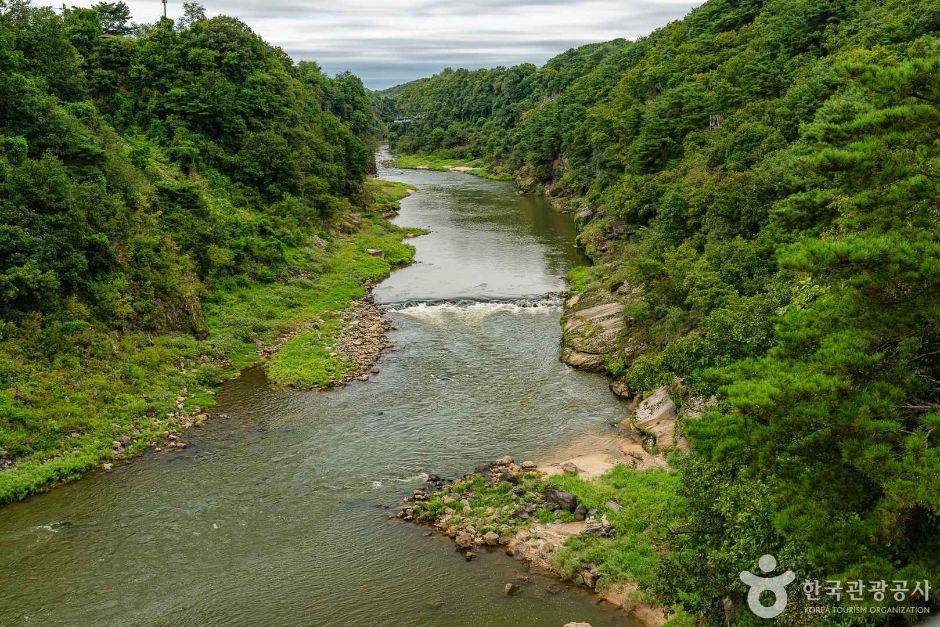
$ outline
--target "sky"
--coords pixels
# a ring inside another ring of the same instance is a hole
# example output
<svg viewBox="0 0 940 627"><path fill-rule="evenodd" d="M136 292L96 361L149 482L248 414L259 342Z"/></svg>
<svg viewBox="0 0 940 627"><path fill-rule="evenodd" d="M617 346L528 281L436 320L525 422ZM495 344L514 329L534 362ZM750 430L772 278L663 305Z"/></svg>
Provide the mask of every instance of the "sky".
<svg viewBox="0 0 940 627"><path fill-rule="evenodd" d="M526 61L539 65L567 49L587 43L605 41L619 37L634 39L685 15L703 0L421 0L202 0L208 16L224 14L240 18L268 42L284 49L295 61L316 60L329 75L348 70L361 77L369 89L381 89L433 74L446 67L476 68L515 65ZM163 12L162 0L127 0L135 22L154 22ZM175 18L182 14L182 1L168 1L168 17ZM96 0L72 1L68 5L89 6Z"/></svg>

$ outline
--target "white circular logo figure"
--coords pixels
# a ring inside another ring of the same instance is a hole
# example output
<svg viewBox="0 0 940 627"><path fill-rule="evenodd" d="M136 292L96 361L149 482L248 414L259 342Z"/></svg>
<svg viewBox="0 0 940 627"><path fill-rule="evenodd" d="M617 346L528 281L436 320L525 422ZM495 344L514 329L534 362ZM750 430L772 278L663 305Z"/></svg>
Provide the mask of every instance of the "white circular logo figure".
<svg viewBox="0 0 940 627"><path fill-rule="evenodd" d="M791 570L775 577L761 577L748 571L742 571L739 576L741 581L750 587L747 597L748 606L755 615L766 619L770 619L779 616L784 610L788 602L786 586L793 582L796 574ZM777 566L777 559L770 554L762 556L759 560L759 567L765 573L771 573ZM774 595L774 603L770 606L764 606L760 600L760 594L765 591L771 591Z"/></svg>

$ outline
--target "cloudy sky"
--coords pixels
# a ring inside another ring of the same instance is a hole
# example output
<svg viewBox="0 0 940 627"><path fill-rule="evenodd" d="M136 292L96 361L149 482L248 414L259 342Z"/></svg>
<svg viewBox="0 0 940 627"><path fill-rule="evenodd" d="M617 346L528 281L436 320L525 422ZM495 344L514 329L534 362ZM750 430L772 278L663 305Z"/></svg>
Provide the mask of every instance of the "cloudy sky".
<svg viewBox="0 0 940 627"><path fill-rule="evenodd" d="M432 74L447 66L475 68L531 62L539 64L573 46L621 37L633 39L682 16L705 0L468 0L228 0L202 0L209 16L225 13L242 19L267 41L281 47L296 60L316 60L330 74L348 69L361 77L369 88L380 89ZM155 21L163 13L161 0L127 0L136 22ZM167 3L170 18L181 14L182 1ZM71 1L69 5L89 6L96 1Z"/></svg>

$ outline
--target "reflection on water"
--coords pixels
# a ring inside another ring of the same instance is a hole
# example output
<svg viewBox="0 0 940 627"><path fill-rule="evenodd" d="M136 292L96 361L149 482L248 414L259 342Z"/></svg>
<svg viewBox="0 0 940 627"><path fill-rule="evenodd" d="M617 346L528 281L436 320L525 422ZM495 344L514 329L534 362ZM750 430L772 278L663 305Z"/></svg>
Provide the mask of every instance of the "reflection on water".
<svg viewBox="0 0 940 627"><path fill-rule="evenodd" d="M273 390L257 370L228 385L218 397L229 416L186 434L191 447L182 452L155 454L0 511L0 624L267 625L562 625L573 620L599 625L623 624L624 620L581 593L537 576L515 597L502 597L501 588L523 566L497 551L467 564L448 539L424 536L424 528L388 520L385 514L429 472L454 476L481 462L508 453L523 459L590 430L600 432L623 411L601 378L568 369L558 361L560 307L550 299L523 306L511 302L422 304L389 309L395 348L382 357L378 376L329 393ZM432 227L434 235L416 240L420 263L396 274L376 291L384 302L479 296L513 297L560 289L562 273L576 261L568 219L506 185L461 175L392 171L387 176L417 183L422 190L404 203L400 222Z"/></svg>
<svg viewBox="0 0 940 627"><path fill-rule="evenodd" d="M576 231L571 216L557 211L541 196L521 194L508 183L483 179L464 174L418 171L384 170L379 174L385 178L409 182L420 187L418 194L403 201L399 224L431 228L431 234L411 241L417 247L417 263L399 271L375 290L376 301L382 303L397 302L407 299L507 298L538 295L565 289L564 274L573 266L587 261L575 244Z"/></svg>

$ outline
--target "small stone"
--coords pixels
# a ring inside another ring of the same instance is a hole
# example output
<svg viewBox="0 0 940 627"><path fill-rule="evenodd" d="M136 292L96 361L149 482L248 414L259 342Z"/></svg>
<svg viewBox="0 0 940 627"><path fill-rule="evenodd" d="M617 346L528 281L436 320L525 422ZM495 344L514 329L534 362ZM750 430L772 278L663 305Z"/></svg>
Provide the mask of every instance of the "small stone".
<svg viewBox="0 0 940 627"><path fill-rule="evenodd" d="M471 551L467 551L464 556L466 561L469 562L478 557L477 553Z"/></svg>
<svg viewBox="0 0 940 627"><path fill-rule="evenodd" d="M465 549L470 548L473 544L473 537L469 533L465 532L459 532L454 539L456 544L458 548Z"/></svg>
<svg viewBox="0 0 940 627"><path fill-rule="evenodd" d="M442 606L444 602L443 598L440 596L435 596L430 598L425 602L428 607L436 609Z"/></svg>
<svg viewBox="0 0 940 627"><path fill-rule="evenodd" d="M614 512L618 513L622 511L623 507L620 503L614 500L610 500L606 502L606 506Z"/></svg>
<svg viewBox="0 0 940 627"><path fill-rule="evenodd" d="M537 469L537 465L535 462L531 461L523 461L521 466L523 470L525 470L529 471Z"/></svg>
<svg viewBox="0 0 940 627"><path fill-rule="evenodd" d="M509 596L514 594L519 591L520 587L519 585L511 582L505 584L503 591L503 595Z"/></svg>
<svg viewBox="0 0 940 627"><path fill-rule="evenodd" d="M574 521L584 521L587 516L587 510L583 504L579 504L576 508L574 512Z"/></svg>
<svg viewBox="0 0 940 627"><path fill-rule="evenodd" d="M110 472L113 468L113 464L109 463L106 463L102 464L102 469L107 472Z"/></svg>
<svg viewBox="0 0 940 627"><path fill-rule="evenodd" d="M495 546L499 544L500 538L498 534L494 532L488 532L482 536L483 542L484 543L489 546Z"/></svg>
<svg viewBox="0 0 940 627"><path fill-rule="evenodd" d="M155 447L155 452L162 452L163 449L160 447Z"/></svg>
<svg viewBox="0 0 940 627"><path fill-rule="evenodd" d="M374 248L370 248L365 252L371 256L380 258L384 258L385 254L383 250Z"/></svg>
<svg viewBox="0 0 940 627"><path fill-rule="evenodd" d="M371 370L372 374L378 374L380 373L380 369L377 367L373 367Z"/></svg>
<svg viewBox="0 0 940 627"><path fill-rule="evenodd" d="M493 462L493 466L507 466L513 463L513 457L508 455L497 459Z"/></svg>

